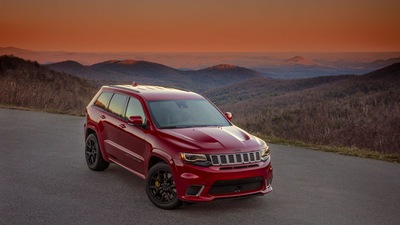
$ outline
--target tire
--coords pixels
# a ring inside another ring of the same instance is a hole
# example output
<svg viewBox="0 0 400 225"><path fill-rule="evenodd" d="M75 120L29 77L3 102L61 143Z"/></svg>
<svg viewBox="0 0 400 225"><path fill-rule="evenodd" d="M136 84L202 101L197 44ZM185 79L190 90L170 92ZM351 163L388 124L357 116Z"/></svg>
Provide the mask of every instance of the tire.
<svg viewBox="0 0 400 225"><path fill-rule="evenodd" d="M150 169L146 178L146 193L150 201L156 206L162 209L168 209L166 210L174 209L178 207L182 204L177 195L175 184L171 170L169 166L165 162L161 162L156 164Z"/></svg>
<svg viewBox="0 0 400 225"><path fill-rule="evenodd" d="M108 168L109 164L109 162L107 162L103 159L98 142L97 138L95 134L91 134L86 138L85 151L85 156L87 165L91 170L98 171L102 171Z"/></svg>

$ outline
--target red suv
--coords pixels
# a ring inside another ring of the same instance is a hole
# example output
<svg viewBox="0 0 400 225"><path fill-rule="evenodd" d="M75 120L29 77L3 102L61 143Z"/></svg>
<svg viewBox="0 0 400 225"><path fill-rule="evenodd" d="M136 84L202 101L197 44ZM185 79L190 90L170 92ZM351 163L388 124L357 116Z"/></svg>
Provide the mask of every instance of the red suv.
<svg viewBox="0 0 400 225"><path fill-rule="evenodd" d="M272 191L271 183L273 178L268 145L262 140L233 125L231 121L232 115L228 113L223 114L216 106L200 95L189 91L155 86L142 86L134 84L130 85L123 85L103 86L86 108L86 122L84 126L86 143L85 151L86 161L89 168L96 171L106 170L110 163L115 163L146 180L146 193L151 202L158 207L164 209L172 209L178 207L183 201L192 202L203 202L221 198L240 197L254 195L262 195Z"/></svg>

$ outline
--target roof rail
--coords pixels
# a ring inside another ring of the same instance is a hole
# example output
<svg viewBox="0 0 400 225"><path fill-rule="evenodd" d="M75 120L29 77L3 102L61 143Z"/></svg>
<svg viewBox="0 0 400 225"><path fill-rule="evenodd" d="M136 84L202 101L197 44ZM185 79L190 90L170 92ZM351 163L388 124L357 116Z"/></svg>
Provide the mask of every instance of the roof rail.
<svg viewBox="0 0 400 225"><path fill-rule="evenodd" d="M126 90L131 91L136 93L140 93L140 91L130 88L125 87L118 85L109 85L109 87L110 87Z"/></svg>

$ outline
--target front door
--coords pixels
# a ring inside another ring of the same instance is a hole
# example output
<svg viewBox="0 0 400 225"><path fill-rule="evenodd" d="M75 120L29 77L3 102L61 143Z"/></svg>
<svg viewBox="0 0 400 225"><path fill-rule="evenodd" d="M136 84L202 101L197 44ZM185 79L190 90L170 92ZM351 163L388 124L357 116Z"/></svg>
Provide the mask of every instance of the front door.
<svg viewBox="0 0 400 225"><path fill-rule="evenodd" d="M124 166L125 166L141 174L144 174L145 166L144 159L146 152L150 151L151 146L146 140L146 134L147 130L142 127L129 125L127 121L130 116L141 116L145 124L146 122L146 117L144 113L143 108L139 100L134 97L129 97L128 103L124 117L125 118L124 122L119 125L122 129L120 130L122 131L119 142L122 148L121 150L124 151L124 156L127 157L123 160Z"/></svg>

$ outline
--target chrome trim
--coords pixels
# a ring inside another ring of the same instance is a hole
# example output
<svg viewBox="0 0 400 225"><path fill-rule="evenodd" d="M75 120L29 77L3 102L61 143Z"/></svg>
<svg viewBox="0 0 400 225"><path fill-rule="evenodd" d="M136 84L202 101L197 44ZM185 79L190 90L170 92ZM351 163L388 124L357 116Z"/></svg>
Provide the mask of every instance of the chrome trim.
<svg viewBox="0 0 400 225"><path fill-rule="evenodd" d="M204 185L200 185L202 186L200 190L196 196L200 196L200 195L204 189L206 187Z"/></svg>
<svg viewBox="0 0 400 225"><path fill-rule="evenodd" d="M198 191L196 195L191 195L187 194L187 190L188 188L186 190L185 195L190 196L196 196L196 197L200 196L200 195L204 189L206 187L203 185L191 185L188 187L192 186L200 186L201 187L199 191Z"/></svg>

